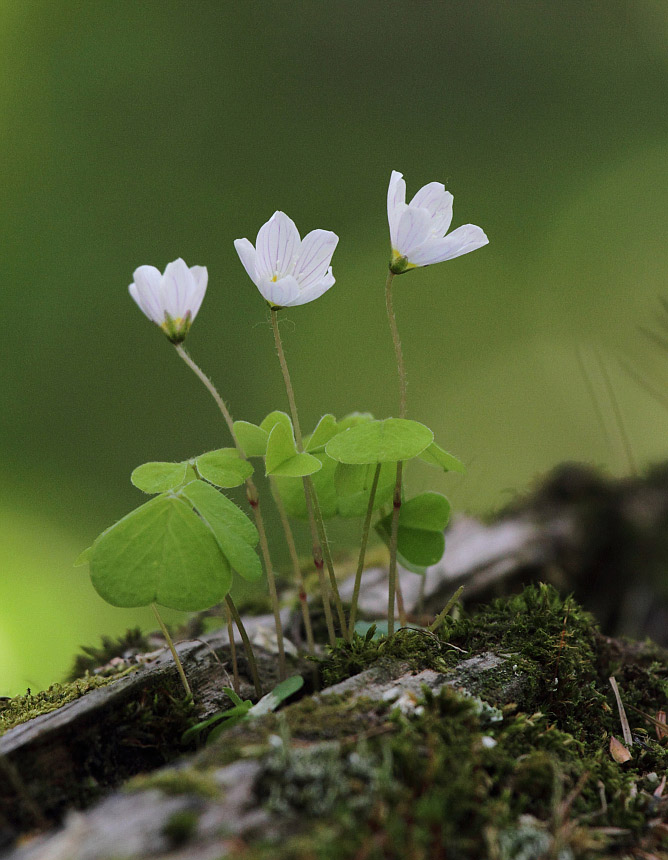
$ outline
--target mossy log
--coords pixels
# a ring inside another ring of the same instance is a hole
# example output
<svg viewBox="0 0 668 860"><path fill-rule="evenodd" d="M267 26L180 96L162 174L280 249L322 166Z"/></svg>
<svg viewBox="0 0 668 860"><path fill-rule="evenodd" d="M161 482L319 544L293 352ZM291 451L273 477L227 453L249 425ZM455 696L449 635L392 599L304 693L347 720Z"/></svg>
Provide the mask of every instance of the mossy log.
<svg viewBox="0 0 668 860"><path fill-rule="evenodd" d="M428 577L422 616L412 604L413 617L433 617L464 577L469 585L468 609L433 632L404 628L390 641L369 636L331 650L318 666L321 691L313 694L309 664L294 667L307 678L301 699L273 714L240 723L200 750L183 749L180 733L195 720L231 704L220 688L231 683L224 631L178 646L198 702L196 711L183 707L176 672L168 653L105 685L87 678L65 692L79 699L9 730L0 738L1 798L6 860L219 860L224 857L252 860L378 858L526 860L617 857L668 860L668 731L663 728L668 704L668 657L660 647L608 638L573 598L560 596L550 585L530 586L511 598L493 599L493 593L541 577L573 589L599 609L608 630L625 617L641 618L613 602L648 592L656 596L644 617L659 618L663 599L661 572L666 569L667 470L657 470L645 481L610 482L583 468L566 468L491 525L469 524L470 542L451 534L446 558L431 590ZM267 689L276 681L275 658L265 651L261 669ZM625 728L609 678L615 677L629 726ZM367 580L368 601L374 587L372 574ZM243 698L253 692L246 676ZM66 813L60 829L48 830Z"/></svg>

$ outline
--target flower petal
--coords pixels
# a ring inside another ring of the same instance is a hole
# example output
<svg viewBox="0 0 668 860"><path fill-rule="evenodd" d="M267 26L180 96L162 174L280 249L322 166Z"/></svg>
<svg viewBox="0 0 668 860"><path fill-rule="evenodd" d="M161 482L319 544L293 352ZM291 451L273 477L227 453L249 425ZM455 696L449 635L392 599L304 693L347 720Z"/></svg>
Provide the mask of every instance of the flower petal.
<svg viewBox="0 0 668 860"><path fill-rule="evenodd" d="M405 205L406 185L402 174L396 171L392 171L388 188L387 203L388 218L392 248L397 248L397 240L399 223L402 212Z"/></svg>
<svg viewBox="0 0 668 860"><path fill-rule="evenodd" d="M332 273L332 267L330 266L325 274L321 278L306 289L301 290L298 301L294 301L288 306L294 306L308 303L322 296L335 283L335 279Z"/></svg>
<svg viewBox="0 0 668 860"><path fill-rule="evenodd" d="M158 269L152 266L144 265L136 269L133 276L135 281L129 287L130 294L145 315L152 321L160 325L164 320L164 311L161 299L161 287L162 275Z"/></svg>
<svg viewBox="0 0 668 860"><path fill-rule="evenodd" d="M256 243L256 269L259 277L271 278L275 276L280 278L293 273L296 256L300 243L299 233L293 221L283 212L277 211L268 222L261 227L258 233Z"/></svg>
<svg viewBox="0 0 668 860"><path fill-rule="evenodd" d="M189 309L191 312L191 321L194 320L200 308L207 288L208 280L208 271L206 267L200 266L191 266L190 273L195 285L191 298Z"/></svg>
<svg viewBox="0 0 668 860"><path fill-rule="evenodd" d="M442 183L432 182L422 187L415 195L409 205L427 209L431 216L432 221L431 228L432 233L440 237L444 236L450 226L453 215L453 195L447 191Z"/></svg>
<svg viewBox="0 0 668 860"><path fill-rule="evenodd" d="M252 244L247 238L234 240L234 245L242 264L252 281L257 285L258 281L256 267L256 251Z"/></svg>
<svg viewBox="0 0 668 860"><path fill-rule="evenodd" d="M258 279L257 285L260 292L267 302L280 307L286 307L301 303L298 301L300 293L299 285L293 276L290 275L275 281L266 278Z"/></svg>
<svg viewBox="0 0 668 860"><path fill-rule="evenodd" d="M191 301L195 292L196 284L186 264L181 257L166 266L162 282L162 301L164 310L174 319L179 319L185 317L187 311L191 309Z"/></svg>
<svg viewBox="0 0 668 860"><path fill-rule="evenodd" d="M431 216L427 210L419 207L407 206L401 216L398 227L396 241L392 246L412 263L411 251L426 241L430 235Z"/></svg>
<svg viewBox="0 0 668 860"><path fill-rule="evenodd" d="M335 249L340 238L331 231L316 229L307 234L302 241L294 271L294 275L300 286L301 290L307 289L317 283L325 276Z"/></svg>
<svg viewBox="0 0 668 860"><path fill-rule="evenodd" d="M473 251L488 244L489 240L481 228L474 225L469 224L461 226L443 238L439 239L431 238L415 249L410 256L410 261L417 266L424 266L452 259Z"/></svg>

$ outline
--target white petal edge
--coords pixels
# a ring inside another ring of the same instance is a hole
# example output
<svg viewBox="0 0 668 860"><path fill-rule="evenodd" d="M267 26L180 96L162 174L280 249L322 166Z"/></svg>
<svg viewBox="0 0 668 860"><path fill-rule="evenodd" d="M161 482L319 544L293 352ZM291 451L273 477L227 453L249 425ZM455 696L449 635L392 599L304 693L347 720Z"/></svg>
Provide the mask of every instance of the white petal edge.
<svg viewBox="0 0 668 860"><path fill-rule="evenodd" d="M294 276L298 282L302 291L307 289L320 282L327 272L331 259L339 241L339 237L331 231L316 229L305 236L302 242L294 272Z"/></svg>
<svg viewBox="0 0 668 860"><path fill-rule="evenodd" d="M136 269L133 275L135 281L129 287L130 294L145 315L152 321L160 325L164 320L164 311L161 298L161 289L162 275L157 268L149 265L144 265Z"/></svg>
<svg viewBox="0 0 668 860"><path fill-rule="evenodd" d="M481 228L475 225L468 224L460 227L441 239L430 239L421 246L415 249L409 260L417 266L425 266L453 259L478 249L488 244L489 239Z"/></svg>
<svg viewBox="0 0 668 860"><path fill-rule="evenodd" d="M192 266L190 269L191 276L195 284L195 288L192 295L190 307L191 317L191 321L194 320L200 308L205 295L208 283L208 271L206 267L200 266Z"/></svg>
<svg viewBox="0 0 668 860"><path fill-rule="evenodd" d="M399 223L402 212L405 205L406 185L402 174L393 170L391 176L388 188L387 203L388 220L392 247L396 248Z"/></svg>
<svg viewBox="0 0 668 860"><path fill-rule="evenodd" d="M251 242L246 238L234 240L234 246L242 264L248 275L257 287L258 281L256 265L256 252Z"/></svg>
<svg viewBox="0 0 668 860"><path fill-rule="evenodd" d="M190 308L191 300L195 291L196 285L188 267L182 257L166 265L162 285L162 301L164 309L173 319L183 318Z"/></svg>
<svg viewBox="0 0 668 860"><path fill-rule="evenodd" d="M430 213L432 221L431 226L431 232L438 237L443 237L449 228L453 218L453 195L447 191L442 183L432 182L422 187L415 195L409 205L424 208Z"/></svg>
<svg viewBox="0 0 668 860"><path fill-rule="evenodd" d="M411 252L425 242L430 236L431 215L426 209L407 206L401 216L398 227L396 241L392 245L401 255L406 256L412 262Z"/></svg>
<svg viewBox="0 0 668 860"><path fill-rule="evenodd" d="M293 274L296 257L300 244L300 237L296 225L283 211L277 211L259 230L256 242L256 269L259 277L263 278L282 277Z"/></svg>
<svg viewBox="0 0 668 860"><path fill-rule="evenodd" d="M308 303L320 297L334 285L335 279L332 273L332 267L330 266L326 274L318 281L306 289L301 291L300 295L298 300L293 302L287 306L294 306Z"/></svg>
<svg viewBox="0 0 668 860"><path fill-rule="evenodd" d="M264 278L258 280L257 286L265 300L279 307L287 307L299 303L298 299L300 294L299 285L293 276L287 276L276 281Z"/></svg>

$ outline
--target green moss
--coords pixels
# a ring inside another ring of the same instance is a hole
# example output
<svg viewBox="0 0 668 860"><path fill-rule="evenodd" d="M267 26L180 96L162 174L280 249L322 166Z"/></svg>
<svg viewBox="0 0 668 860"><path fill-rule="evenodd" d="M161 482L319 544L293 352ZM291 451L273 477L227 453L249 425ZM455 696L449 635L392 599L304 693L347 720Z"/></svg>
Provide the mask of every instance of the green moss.
<svg viewBox="0 0 668 860"><path fill-rule="evenodd" d="M172 769L135 777L125 785L124 790L131 793L145 790L158 789L168 796L193 795L210 798L220 796L220 790L212 777L203 771L191 768Z"/></svg>
<svg viewBox="0 0 668 860"><path fill-rule="evenodd" d="M187 843L193 835L197 827L199 816L195 811L187 810L183 810L174 813L170 816L163 828L163 833L170 843L172 847L177 848Z"/></svg>
<svg viewBox="0 0 668 860"><path fill-rule="evenodd" d="M547 586L534 586L513 598L495 602L475 615L447 622L439 632L440 644L423 655L401 652L419 668L441 659L453 663L447 642L465 650L456 661L487 650L509 656L491 688L507 690L515 675L526 678L518 697L523 709L510 702L502 708L503 719L491 719L489 710L480 709L475 699L445 687L437 697L425 690L424 706L412 716L373 716L373 706L367 706L369 730L352 750L354 763L362 765L363 802L357 803L350 764L351 740L302 748L286 738L268 759L261 784L268 805L302 822L302 831L283 843L257 846L245 859L338 860L351 857L427 860L435 856L468 860L487 857L503 860L632 856L634 846L660 857L666 847L661 824L668 802L653 794L668 766L668 739L659 740L633 707L651 715L664 708L668 697L666 664L656 647L624 646L601 637L591 617L570 598L563 600ZM337 678L350 669L361 671L388 653L388 642L356 642L351 647L337 646L325 664ZM610 734L622 737L619 716L608 678L615 673L633 731L632 759L622 766L609 753ZM309 714L307 700L298 706L307 730ZM298 737L302 721L293 720L290 728ZM346 701L338 701L331 709L345 708Z"/></svg>
<svg viewBox="0 0 668 860"><path fill-rule="evenodd" d="M102 636L100 647L88 646L82 647L81 653L76 656L71 670L67 677L67 681L74 681L99 668L107 666L112 660L120 658L125 659L129 656L144 653L150 650L148 640L138 627L127 630L122 636L117 638ZM111 667L106 674L118 675L118 670Z"/></svg>
<svg viewBox="0 0 668 860"><path fill-rule="evenodd" d="M0 735L17 725L24 723L33 718L53 711L70 702L77 700L87 693L106 685L120 676L118 674L113 677L93 676L88 675L75 681L52 685L46 690L33 694L29 691L24 695L9 699L0 710Z"/></svg>

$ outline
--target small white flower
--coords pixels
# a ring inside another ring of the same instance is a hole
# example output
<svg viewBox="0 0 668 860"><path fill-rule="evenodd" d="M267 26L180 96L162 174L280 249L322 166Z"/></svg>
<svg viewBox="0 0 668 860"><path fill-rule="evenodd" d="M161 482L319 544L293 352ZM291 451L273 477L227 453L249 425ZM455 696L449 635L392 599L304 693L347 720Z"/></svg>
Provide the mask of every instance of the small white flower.
<svg viewBox="0 0 668 860"><path fill-rule="evenodd" d="M487 244L489 240L481 228L471 224L463 225L446 236L452 220L453 208L453 196L441 183L433 182L422 187L415 195L409 204L405 203L406 187L402 173L393 170L389 184L387 204L392 253L390 267L393 274L400 274L411 269L452 259L475 250Z"/></svg>
<svg viewBox="0 0 668 860"><path fill-rule="evenodd" d="M335 283L330 262L338 241L338 236L330 231L318 229L312 231L302 239L293 221L284 212L278 211L259 229L255 248L247 238L235 240L234 244L240 259L249 276L271 307L276 308L291 307L307 303L320 297Z"/></svg>
<svg viewBox="0 0 668 860"><path fill-rule="evenodd" d="M130 294L144 314L164 331L171 342L177 344L183 341L202 304L208 281L208 273L206 267L198 266L188 267L182 258L167 264L163 275L155 266L146 265L138 267L134 273L134 281L129 287Z"/></svg>

